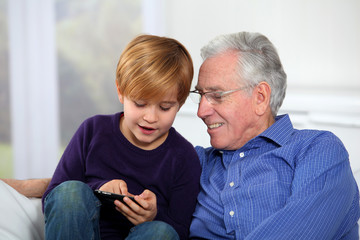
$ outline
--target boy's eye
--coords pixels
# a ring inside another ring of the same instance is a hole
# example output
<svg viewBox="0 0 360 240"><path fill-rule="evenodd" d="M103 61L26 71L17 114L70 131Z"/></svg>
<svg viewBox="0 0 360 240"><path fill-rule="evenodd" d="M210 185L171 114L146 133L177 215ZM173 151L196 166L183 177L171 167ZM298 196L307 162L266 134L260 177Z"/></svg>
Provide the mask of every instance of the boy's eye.
<svg viewBox="0 0 360 240"><path fill-rule="evenodd" d="M144 103L136 102L134 101L135 106L138 107L143 107L147 104Z"/></svg>
<svg viewBox="0 0 360 240"><path fill-rule="evenodd" d="M168 107L160 106L161 110L166 111L170 110L171 107Z"/></svg>
<svg viewBox="0 0 360 240"><path fill-rule="evenodd" d="M168 111L172 108L176 106L176 103L174 102L165 102L167 103L163 103L159 105L160 109L163 111Z"/></svg>

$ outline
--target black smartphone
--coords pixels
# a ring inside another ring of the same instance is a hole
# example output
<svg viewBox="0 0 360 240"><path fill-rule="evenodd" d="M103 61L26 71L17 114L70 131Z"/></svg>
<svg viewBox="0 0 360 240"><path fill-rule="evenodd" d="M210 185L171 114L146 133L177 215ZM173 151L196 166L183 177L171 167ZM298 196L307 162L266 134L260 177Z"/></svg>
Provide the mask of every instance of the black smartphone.
<svg viewBox="0 0 360 240"><path fill-rule="evenodd" d="M133 198L135 197L125 195L117 194L109 192L103 191L97 189L93 191L95 192L94 193L100 201L104 204L110 205L108 204L114 205L114 201L117 200L118 200L127 205L122 198L127 197L133 201L140 206L142 206Z"/></svg>

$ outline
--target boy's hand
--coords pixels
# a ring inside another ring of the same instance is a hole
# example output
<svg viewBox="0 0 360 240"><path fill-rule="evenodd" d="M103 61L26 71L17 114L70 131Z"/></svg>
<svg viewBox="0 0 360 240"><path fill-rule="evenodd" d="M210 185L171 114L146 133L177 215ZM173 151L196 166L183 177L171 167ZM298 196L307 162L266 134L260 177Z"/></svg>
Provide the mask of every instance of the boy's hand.
<svg viewBox="0 0 360 240"><path fill-rule="evenodd" d="M131 195L132 197L132 194L129 194L128 191L127 185L125 181L119 179L115 179L108 182L101 186L99 190L103 191L110 192L118 194L127 195Z"/></svg>
<svg viewBox="0 0 360 240"><path fill-rule="evenodd" d="M135 225L140 224L144 222L151 221L156 217L157 213L157 202L155 194L149 190L145 190L141 195L134 196L135 200L142 206L140 206L127 197L124 198L124 200L128 206L124 204L117 200L115 200L116 209L124 215L129 221Z"/></svg>

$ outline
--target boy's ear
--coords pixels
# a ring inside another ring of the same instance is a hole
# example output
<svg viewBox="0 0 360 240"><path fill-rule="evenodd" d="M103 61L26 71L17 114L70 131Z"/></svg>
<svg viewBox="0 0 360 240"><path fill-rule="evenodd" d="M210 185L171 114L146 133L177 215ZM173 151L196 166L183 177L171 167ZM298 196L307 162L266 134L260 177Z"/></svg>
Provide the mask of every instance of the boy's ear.
<svg viewBox="0 0 360 240"><path fill-rule="evenodd" d="M260 82L255 88L255 98L256 112L258 115L262 115L266 113L267 110L270 110L270 103L271 89L270 85L266 82Z"/></svg>
<svg viewBox="0 0 360 240"><path fill-rule="evenodd" d="M121 104L122 103L123 105L124 99L123 101L123 96L120 89L118 84L116 80L116 86L118 97L118 98Z"/></svg>

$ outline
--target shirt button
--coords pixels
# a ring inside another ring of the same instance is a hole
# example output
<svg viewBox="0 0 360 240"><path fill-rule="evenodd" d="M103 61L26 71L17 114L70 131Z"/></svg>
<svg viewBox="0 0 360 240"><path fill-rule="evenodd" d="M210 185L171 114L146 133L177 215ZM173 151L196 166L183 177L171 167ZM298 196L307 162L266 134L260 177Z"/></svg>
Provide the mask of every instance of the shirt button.
<svg viewBox="0 0 360 240"><path fill-rule="evenodd" d="M234 182L230 182L229 185L231 187L235 186L234 185Z"/></svg>
<svg viewBox="0 0 360 240"><path fill-rule="evenodd" d="M243 158L245 154L243 153L245 152L242 152L239 154L240 158Z"/></svg>
<svg viewBox="0 0 360 240"><path fill-rule="evenodd" d="M235 211L230 211L229 214L232 218L233 217L235 213L233 212Z"/></svg>

